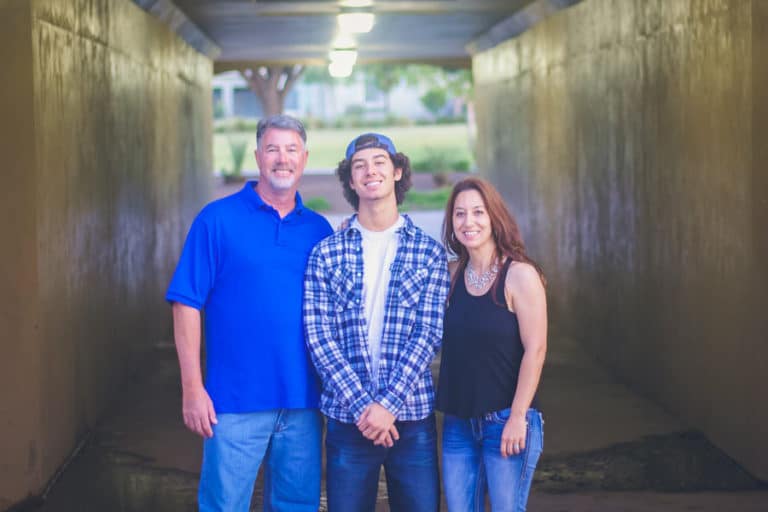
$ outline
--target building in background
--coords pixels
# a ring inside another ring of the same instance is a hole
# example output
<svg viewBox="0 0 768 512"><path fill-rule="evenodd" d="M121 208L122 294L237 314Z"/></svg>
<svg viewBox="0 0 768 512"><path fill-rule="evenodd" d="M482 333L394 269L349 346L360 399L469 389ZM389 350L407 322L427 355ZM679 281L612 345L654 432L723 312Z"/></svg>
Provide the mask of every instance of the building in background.
<svg viewBox="0 0 768 512"><path fill-rule="evenodd" d="M427 81L413 85L403 79L388 93L378 88L362 71L350 80L327 83L319 83L300 80L287 95L284 113L306 120L314 120L324 123L331 123L345 116L356 116L365 121L381 121L391 118L406 118L415 122L433 122L437 116L425 107L421 99L430 87ZM214 76L212 82L215 119L240 118L260 118L264 113L258 98L249 88L247 82L238 71L229 71ZM438 116L459 117L463 114L463 101L457 98L448 98Z"/></svg>

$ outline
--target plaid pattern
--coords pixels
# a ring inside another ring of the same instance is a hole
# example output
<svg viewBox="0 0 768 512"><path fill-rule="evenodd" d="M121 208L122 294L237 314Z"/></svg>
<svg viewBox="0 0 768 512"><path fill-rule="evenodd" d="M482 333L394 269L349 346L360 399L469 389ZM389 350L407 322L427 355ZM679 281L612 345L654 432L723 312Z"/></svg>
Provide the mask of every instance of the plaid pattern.
<svg viewBox="0 0 768 512"><path fill-rule="evenodd" d="M434 393L430 365L441 343L444 308L449 285L446 255L442 246L414 225L407 215L404 223L398 231L399 239L397 252L391 267L391 278L387 292L378 376L377 382L372 382L364 311L362 237L358 229L349 227L330 236L316 245L311 253L306 271L303 307L306 340L312 360L321 378L323 389L320 402L321 411L331 418L348 423L355 422L367 406L374 402L381 404L401 421L414 421L428 416L433 411Z"/></svg>

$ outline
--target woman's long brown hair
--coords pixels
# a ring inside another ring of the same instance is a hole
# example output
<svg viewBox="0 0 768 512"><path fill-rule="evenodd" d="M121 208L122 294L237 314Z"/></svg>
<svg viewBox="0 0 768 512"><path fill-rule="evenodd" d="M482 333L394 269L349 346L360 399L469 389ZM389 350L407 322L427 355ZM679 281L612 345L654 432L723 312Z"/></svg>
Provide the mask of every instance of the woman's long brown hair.
<svg viewBox="0 0 768 512"><path fill-rule="evenodd" d="M464 272L469 260L469 254L465 246L457 240L454 233L453 212L457 196L462 192L470 190L476 190L481 196L490 219L492 235L494 240L497 260L501 267L507 258L515 262L523 262L532 265L538 272L543 284L546 286L546 281L542 271L538 264L527 255L517 222L511 214L499 192L486 180L475 177L468 177L456 183L447 203L444 217L442 238L445 245L450 251L458 257L458 268L451 280L449 299L452 294L457 280ZM506 278L499 271L491 288L493 301L497 302L497 291L499 284Z"/></svg>

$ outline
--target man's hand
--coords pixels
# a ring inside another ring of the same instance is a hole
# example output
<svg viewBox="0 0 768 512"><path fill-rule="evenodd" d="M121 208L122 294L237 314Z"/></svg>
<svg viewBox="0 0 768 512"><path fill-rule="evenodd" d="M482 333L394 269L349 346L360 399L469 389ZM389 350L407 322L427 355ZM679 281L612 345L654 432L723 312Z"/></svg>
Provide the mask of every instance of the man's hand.
<svg viewBox="0 0 768 512"><path fill-rule="evenodd" d="M217 424L217 420L213 404L206 390L201 386L190 389L183 389L183 395L182 412L185 425L189 429L202 437L209 438L213 436L212 425Z"/></svg>
<svg viewBox="0 0 768 512"><path fill-rule="evenodd" d="M375 445L380 445L390 447L399 439L399 434L394 424L396 417L391 413L378 403L373 403L366 408L356 424L363 436L373 441Z"/></svg>

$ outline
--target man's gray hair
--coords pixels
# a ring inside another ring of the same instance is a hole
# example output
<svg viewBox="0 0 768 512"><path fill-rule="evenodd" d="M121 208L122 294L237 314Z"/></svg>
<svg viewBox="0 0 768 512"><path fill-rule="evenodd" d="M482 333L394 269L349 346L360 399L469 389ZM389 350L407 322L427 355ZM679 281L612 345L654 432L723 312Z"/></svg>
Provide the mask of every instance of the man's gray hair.
<svg viewBox="0 0 768 512"><path fill-rule="evenodd" d="M291 116L282 114L278 114L261 119L257 126L257 147L261 146L261 141L262 137L267 130L271 128L294 131L301 137L304 146L306 149L306 142L307 138L305 129L301 121Z"/></svg>

